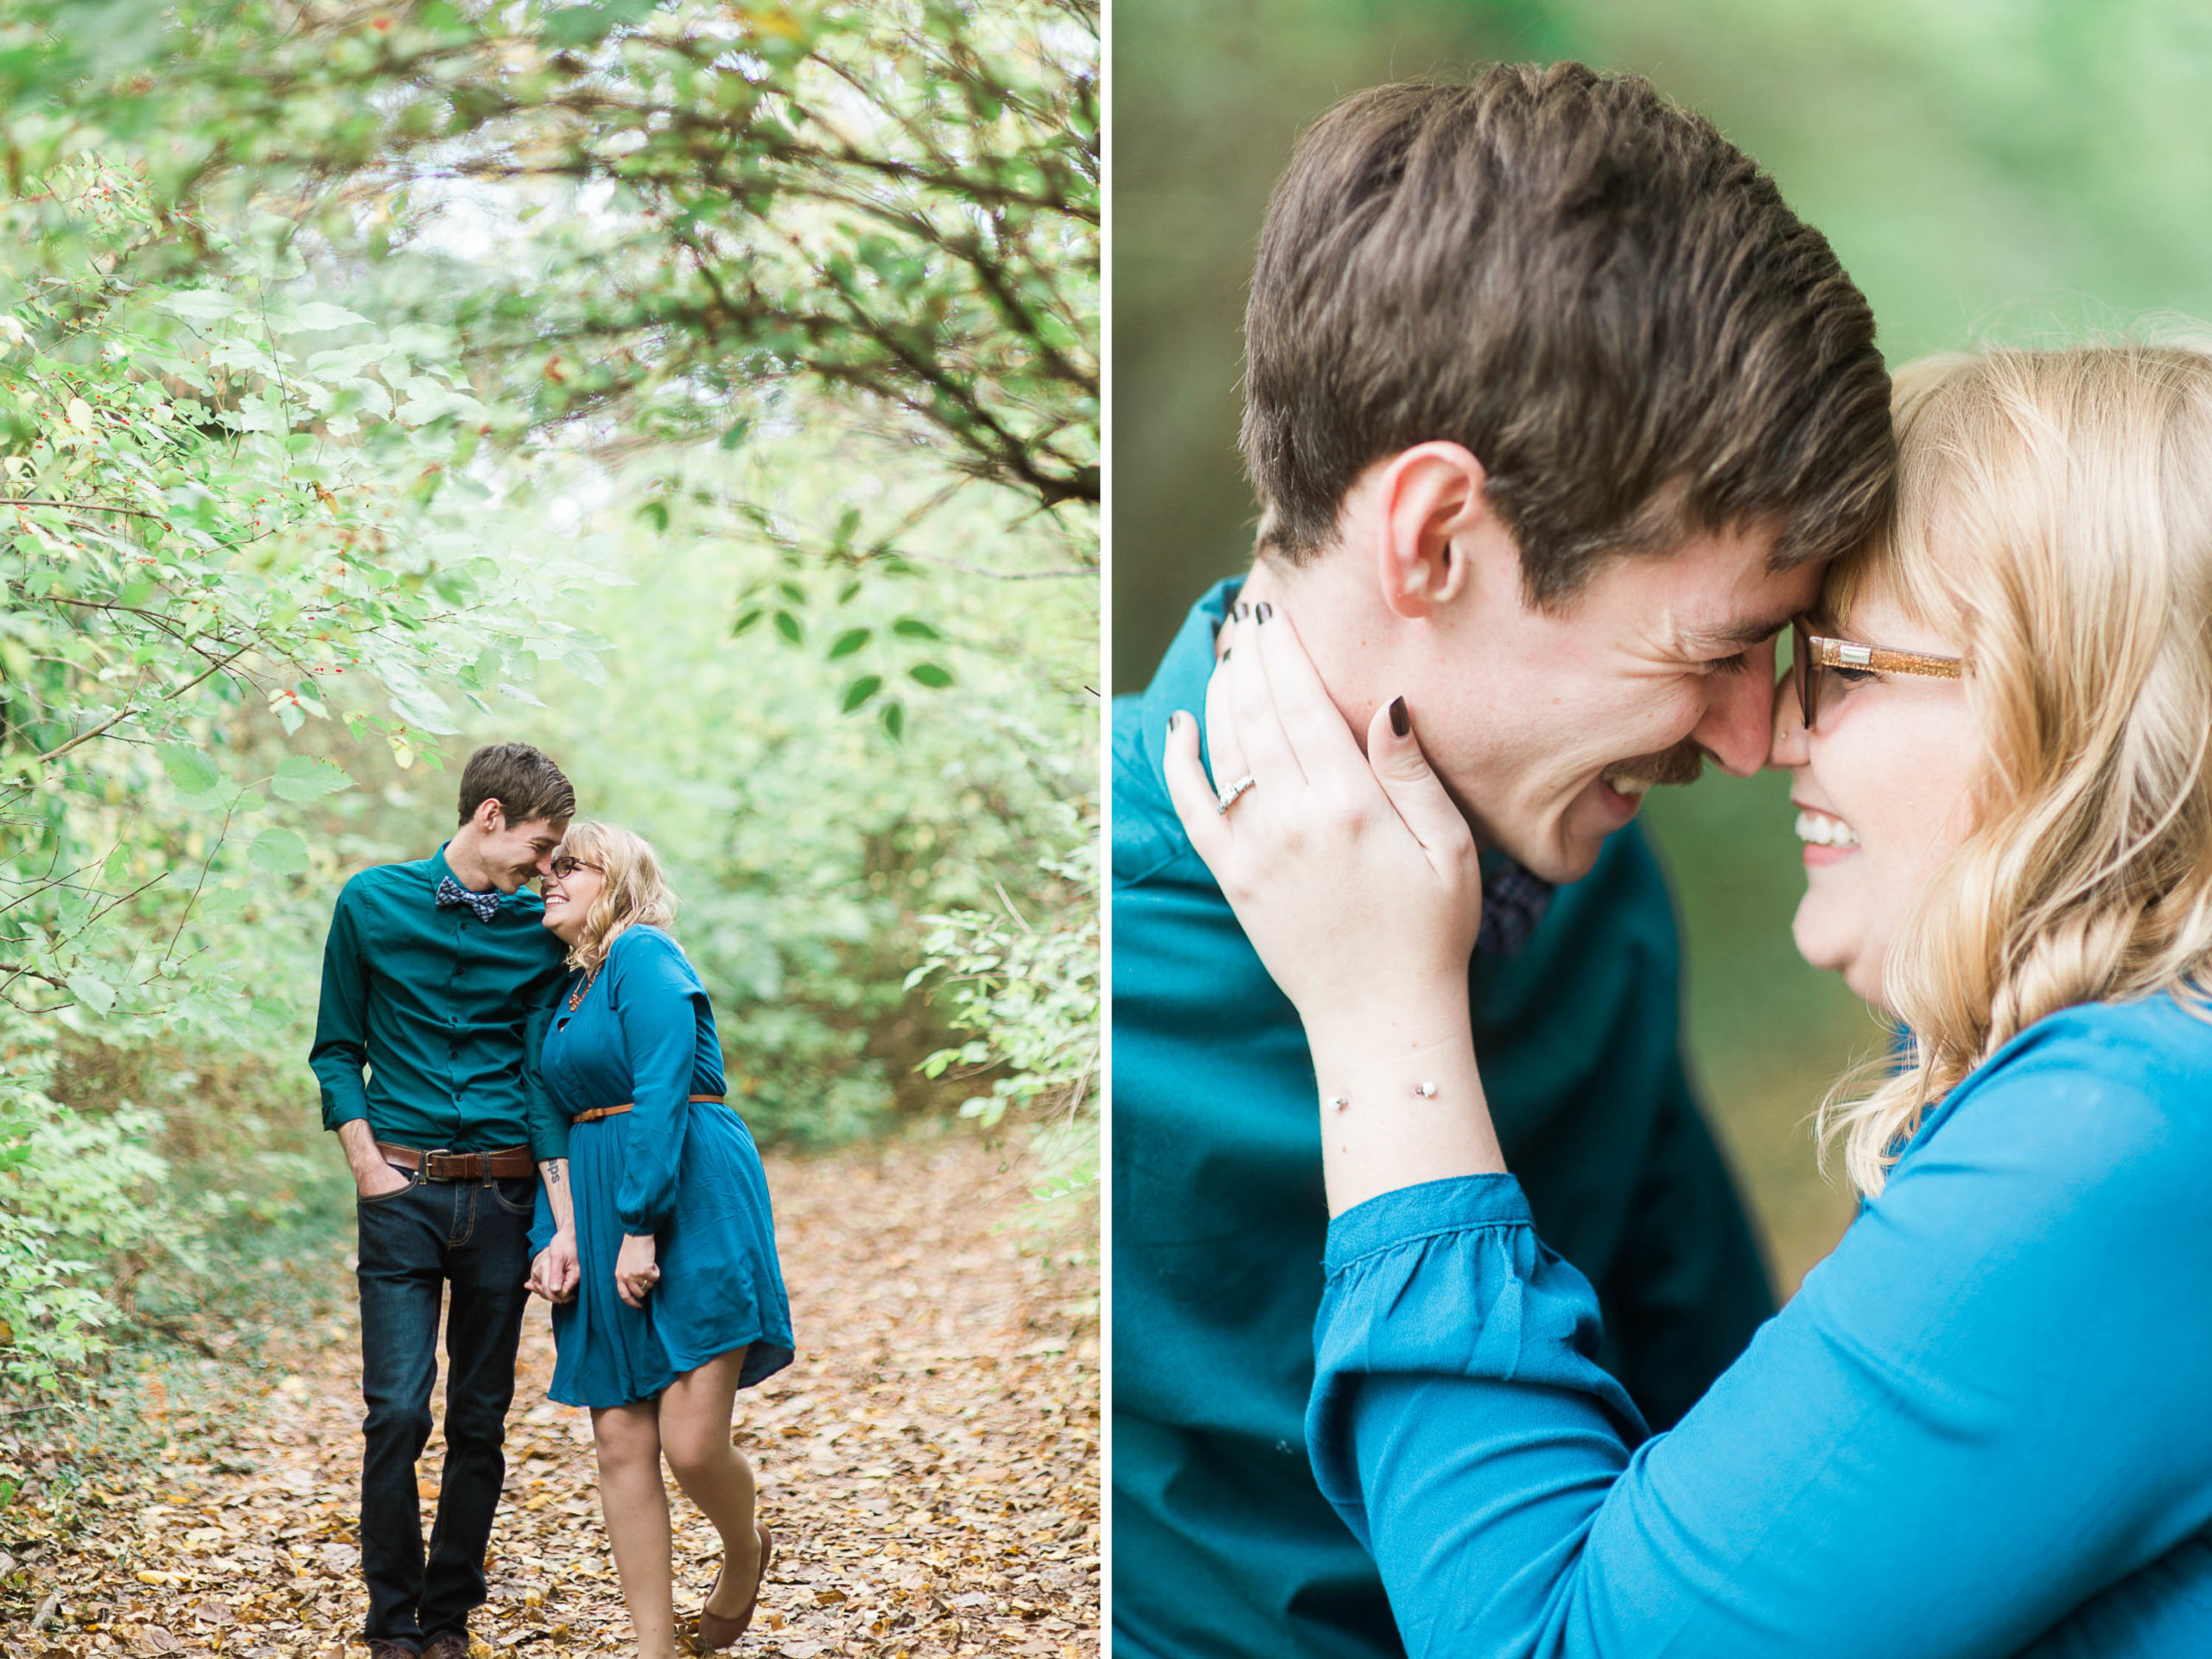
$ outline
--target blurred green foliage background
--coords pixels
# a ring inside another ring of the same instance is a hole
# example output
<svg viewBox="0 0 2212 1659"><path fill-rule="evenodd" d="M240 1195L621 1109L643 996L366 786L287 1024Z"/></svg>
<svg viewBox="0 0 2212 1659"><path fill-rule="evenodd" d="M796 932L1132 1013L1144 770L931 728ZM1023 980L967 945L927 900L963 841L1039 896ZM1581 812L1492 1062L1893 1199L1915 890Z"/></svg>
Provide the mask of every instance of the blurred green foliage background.
<svg viewBox="0 0 2212 1659"><path fill-rule="evenodd" d="M1235 452L1243 293L1266 196L1299 130L1341 94L1386 79L1460 72L1490 60L1568 58L1649 76L1668 95L1702 111L1775 175L1795 208L1825 232L1874 306L1890 362L1990 340L2068 339L2167 312L2212 315L2212 19L2179 0L1961 0L1939 7L1808 0L1786 6L1728 0L1265 0L1235 7L1119 0L1113 31L1113 674L1117 690L1141 688L1187 606L1206 584L1245 562L1254 512ZM1808 1117L1831 1079L1882 1037L1856 999L1796 957L1787 927L1802 883L1781 776L1719 778L1655 797L1647 817L1675 874L1686 926L1690 1045L1735 1164L1750 1187L1780 1288L1789 1291L1841 1231L1852 1203L1816 1173Z"/></svg>

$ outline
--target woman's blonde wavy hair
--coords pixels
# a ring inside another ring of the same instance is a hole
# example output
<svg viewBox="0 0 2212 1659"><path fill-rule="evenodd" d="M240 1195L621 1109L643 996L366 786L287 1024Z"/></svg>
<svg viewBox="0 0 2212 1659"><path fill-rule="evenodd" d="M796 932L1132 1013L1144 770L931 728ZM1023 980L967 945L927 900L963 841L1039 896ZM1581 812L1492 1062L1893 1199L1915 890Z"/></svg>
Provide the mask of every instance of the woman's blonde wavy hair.
<svg viewBox="0 0 2212 1659"><path fill-rule="evenodd" d="M603 884L568 956L569 967L594 972L602 964L614 941L629 927L643 925L670 928L677 908L677 898L667 884L651 845L630 830L590 820L570 823L556 856L571 856L603 871Z"/></svg>
<svg viewBox="0 0 2212 1659"><path fill-rule="evenodd" d="M2202 1012L2212 950L2212 343L2190 340L1997 350L1916 362L1897 375L1894 405L1900 448L1896 514L1886 531L1832 572L1825 603L1840 622L1859 594L1878 585L1919 620L1957 639L1968 663L1965 687L1986 756L1972 785L1973 829L1901 924L1886 959L1885 999L1912 1039L1904 1066L1846 1078L1821 1109L1824 1145L1840 1143L1848 1179L1874 1196L1926 1110L2011 1038L2066 1006L2175 993Z"/></svg>

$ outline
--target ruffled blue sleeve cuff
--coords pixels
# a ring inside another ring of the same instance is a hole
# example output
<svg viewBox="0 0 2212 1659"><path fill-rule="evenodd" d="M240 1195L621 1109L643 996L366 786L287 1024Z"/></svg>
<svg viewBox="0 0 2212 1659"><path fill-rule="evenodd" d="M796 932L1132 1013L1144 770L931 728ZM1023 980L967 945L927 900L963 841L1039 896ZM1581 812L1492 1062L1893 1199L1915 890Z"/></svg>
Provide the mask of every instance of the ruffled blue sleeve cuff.
<svg viewBox="0 0 2212 1659"><path fill-rule="evenodd" d="M1325 1282L1315 1327L1316 1374L1306 1421L1309 1449L1320 1488L1365 1545L1370 1539L1356 1444L1363 1429L1386 1435L1395 1426L1370 1419L1391 1408L1362 1391L1370 1377L1454 1378L1578 1390L1596 1397L1632 1444L1648 1432L1624 1388L1596 1363L1600 1328L1597 1296L1584 1275L1541 1243L1518 1180L1498 1173L1427 1183L1382 1195L1338 1216L1329 1230L1325 1262ZM1486 1410L1511 1409L1513 1393L1490 1392Z"/></svg>
<svg viewBox="0 0 2212 1659"><path fill-rule="evenodd" d="M1534 1224L1518 1179L1509 1174L1485 1174L1428 1182L1384 1193L1344 1211L1332 1221L1327 1233L1324 1268L1331 1281L1369 1255L1397 1249L1433 1236L1455 1234L1478 1228Z"/></svg>

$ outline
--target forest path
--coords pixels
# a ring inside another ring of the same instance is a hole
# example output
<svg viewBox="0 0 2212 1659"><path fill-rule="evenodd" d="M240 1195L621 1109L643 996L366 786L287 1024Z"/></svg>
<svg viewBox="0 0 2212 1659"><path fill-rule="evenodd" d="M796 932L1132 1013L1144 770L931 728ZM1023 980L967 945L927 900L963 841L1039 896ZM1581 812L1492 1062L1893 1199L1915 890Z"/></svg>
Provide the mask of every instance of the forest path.
<svg viewBox="0 0 2212 1659"><path fill-rule="evenodd" d="M1022 1232L1023 1183L967 1133L945 1132L767 1163L800 1357L791 1368L738 1397L737 1438L755 1465L778 1551L756 1623L738 1655L909 1659L1016 1654L1091 1659L1098 1653L1099 1452L1095 1245L1063 1267ZM12 1652L88 1659L98 1654L359 1655L365 1606L354 1529L359 1452L359 1338L349 1306L260 1401L172 1421L175 1451L161 1490L107 1495L109 1518L52 1571L49 1619ZM634 1650L600 1518L588 1414L545 1401L554 1355L546 1308L536 1303L526 1324L507 1444L509 1472L491 1550L491 1599L471 1623L478 1654L620 1655ZM717 1544L712 1529L680 1495L674 1499L681 1613L696 1609L714 1576ZM427 1530L443 1445L435 1436L420 1466Z"/></svg>

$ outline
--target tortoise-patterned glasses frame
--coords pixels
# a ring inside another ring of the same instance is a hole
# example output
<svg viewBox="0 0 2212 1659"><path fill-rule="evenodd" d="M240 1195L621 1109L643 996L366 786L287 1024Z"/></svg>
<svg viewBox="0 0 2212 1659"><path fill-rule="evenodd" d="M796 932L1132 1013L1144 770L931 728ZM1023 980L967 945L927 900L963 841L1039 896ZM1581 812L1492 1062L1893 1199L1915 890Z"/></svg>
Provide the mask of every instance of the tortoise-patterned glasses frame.
<svg viewBox="0 0 2212 1659"><path fill-rule="evenodd" d="M1814 729L1825 670L1848 669L1956 679L1962 676L1963 664L1960 658L1892 649L1815 634L1802 617L1792 621L1793 653L1790 676L1807 732Z"/></svg>

